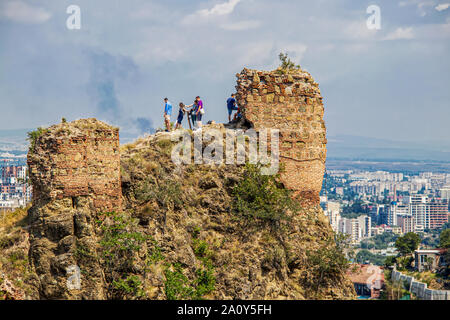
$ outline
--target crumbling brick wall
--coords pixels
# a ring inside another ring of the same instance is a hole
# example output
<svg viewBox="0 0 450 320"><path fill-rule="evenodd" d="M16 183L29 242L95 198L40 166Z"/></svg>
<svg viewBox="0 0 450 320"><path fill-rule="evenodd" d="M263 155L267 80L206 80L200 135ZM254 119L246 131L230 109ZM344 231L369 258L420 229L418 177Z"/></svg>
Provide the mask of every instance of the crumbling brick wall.
<svg viewBox="0 0 450 320"><path fill-rule="evenodd" d="M308 73L299 69L284 73L280 70L270 71L263 71L244 69L237 77L237 101L245 118L252 123L255 129L271 128L280 130L280 162L284 164L284 170L281 174L281 179L287 188L294 190L296 195L305 200L319 203L319 194L322 187L326 156L326 128L323 120L324 108L320 91L318 85Z"/></svg>
<svg viewBox="0 0 450 320"><path fill-rule="evenodd" d="M42 201L46 202L54 200L70 199L75 207L80 198L88 198L90 208L97 212L116 210L120 208L122 199L121 194L119 139L119 130L94 119L84 119L69 123L63 123L50 127L38 140L34 149L28 155L28 163L30 170L30 177L33 187L33 205L39 205Z"/></svg>
<svg viewBox="0 0 450 320"><path fill-rule="evenodd" d="M28 152L28 161L30 177L33 187L33 203L29 211L30 227L30 256L32 264L39 278L39 291L42 299L104 299L104 281L98 260L93 258L98 242L95 232L95 222L101 212L121 211L122 201L120 167L119 130L94 119L84 119L68 123L63 123L49 127L36 141L34 148ZM67 281L70 275L68 270L76 270L77 267L82 272L80 289L69 288Z"/></svg>

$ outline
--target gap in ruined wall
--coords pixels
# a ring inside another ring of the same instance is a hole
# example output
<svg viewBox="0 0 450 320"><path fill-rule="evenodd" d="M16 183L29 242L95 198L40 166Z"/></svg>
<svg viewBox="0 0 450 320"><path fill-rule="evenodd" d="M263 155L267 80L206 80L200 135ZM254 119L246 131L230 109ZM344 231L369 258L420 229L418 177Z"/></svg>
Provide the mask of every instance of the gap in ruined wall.
<svg viewBox="0 0 450 320"><path fill-rule="evenodd" d="M252 129L254 128L254 124L243 116L242 118L237 121L232 123L224 124L224 127L228 129L242 129L247 130Z"/></svg>
<svg viewBox="0 0 450 320"><path fill-rule="evenodd" d="M72 208L75 209L79 208L78 207L78 198L76 197L71 197L72 204Z"/></svg>

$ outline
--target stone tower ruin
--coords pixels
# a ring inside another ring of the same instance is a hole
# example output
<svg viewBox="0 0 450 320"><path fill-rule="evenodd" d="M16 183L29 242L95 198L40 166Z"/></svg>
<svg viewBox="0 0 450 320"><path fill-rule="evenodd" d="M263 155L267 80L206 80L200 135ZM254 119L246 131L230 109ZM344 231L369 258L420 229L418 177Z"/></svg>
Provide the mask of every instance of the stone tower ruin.
<svg viewBox="0 0 450 320"><path fill-rule="evenodd" d="M294 190L296 195L301 199L315 203L319 203L319 197L325 169L326 151L326 130L323 118L324 108L320 91L318 85L308 73L299 69L285 72L279 69L274 71L263 71L244 69L237 77L237 101L242 111L244 118L250 122L256 130L265 128L280 130L280 162L284 164L284 170L281 174L281 179L287 188Z"/></svg>
<svg viewBox="0 0 450 320"><path fill-rule="evenodd" d="M67 123L63 123L46 128L32 145L28 155L28 162L33 190L33 205L29 211L30 227L30 257L39 278L41 298L51 299L58 297L72 298L103 299L101 271L97 261L80 260L78 253L85 248L95 248L96 241L93 225L99 213L121 210L122 202L120 169L119 130L95 119L85 119ZM67 285L68 269L76 273L77 267L84 271L89 270L91 274L98 275L84 280L82 290L69 290Z"/></svg>
<svg viewBox="0 0 450 320"><path fill-rule="evenodd" d="M44 134L37 139L34 149L28 155L28 163L30 170L30 177L33 187L33 204L37 206L43 203L61 200L70 200L72 208L77 208L84 200L91 210L98 212L116 210L121 207L121 197L119 139L119 130L94 119L84 119L68 123L62 123L44 130Z"/></svg>

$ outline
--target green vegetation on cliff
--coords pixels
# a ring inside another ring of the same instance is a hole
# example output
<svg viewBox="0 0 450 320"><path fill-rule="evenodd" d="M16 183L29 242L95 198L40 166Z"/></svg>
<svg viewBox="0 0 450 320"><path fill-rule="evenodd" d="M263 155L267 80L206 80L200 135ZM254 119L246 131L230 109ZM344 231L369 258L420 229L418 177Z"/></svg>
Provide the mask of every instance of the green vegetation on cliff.
<svg viewBox="0 0 450 320"><path fill-rule="evenodd" d="M29 141L30 145L29 151L32 152L34 152L36 143L39 137L43 135L46 131L47 133L47 129L40 127L35 130L31 131L27 133L28 138L26 139Z"/></svg>
<svg viewBox="0 0 450 320"><path fill-rule="evenodd" d="M260 222L267 223L273 228L281 228L281 223L290 220L290 215L298 213L300 209L299 203L292 198L292 193L281 185L278 179L279 175L273 176L260 174L261 167L256 165L246 164L243 177L232 190L233 200L233 209L236 214L250 222Z"/></svg>

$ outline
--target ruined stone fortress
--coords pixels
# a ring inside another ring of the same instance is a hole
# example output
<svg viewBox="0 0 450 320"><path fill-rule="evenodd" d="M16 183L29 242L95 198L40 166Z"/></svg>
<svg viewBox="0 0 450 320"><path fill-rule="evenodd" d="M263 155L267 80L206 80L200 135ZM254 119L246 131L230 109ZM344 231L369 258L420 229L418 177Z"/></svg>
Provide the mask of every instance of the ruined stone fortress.
<svg viewBox="0 0 450 320"><path fill-rule="evenodd" d="M28 162L33 190L33 205L29 212L30 224L30 256L39 278L42 298L75 298L100 299L104 298L100 266L95 262L85 265L96 277L90 278L81 292L66 289L67 268L78 263L73 253L84 246L89 247L96 241L92 225L96 215L103 212L120 211L122 207L122 199L119 130L95 119L84 119L68 123L64 122L46 129L35 142L34 147L28 154ZM257 131L264 128L280 130L280 161L285 166L280 178L286 187L294 190L299 197L318 205L325 165L326 151L326 131L323 119L324 109L319 88L308 72L297 70L285 74L278 71L269 72L244 69L237 77L237 99L243 115Z"/></svg>
<svg viewBox="0 0 450 320"><path fill-rule="evenodd" d="M287 188L293 190L301 199L319 203L319 194L322 187L326 156L326 128L323 120L324 108L320 91L318 85L313 79L310 74L299 69L284 73L280 69L272 72L244 69L237 77L237 100L244 116L253 125L256 130L266 128L280 130L280 160L284 165L284 169L281 173L281 179Z"/></svg>
<svg viewBox="0 0 450 320"><path fill-rule="evenodd" d="M318 84L313 80L310 74L301 70L295 70L285 74L278 71L269 72L245 69L237 76L237 100L243 115L256 130L266 128L280 130L280 158L285 167L280 177L286 187L293 190L302 198L318 202L325 168L326 150L326 131L323 119L324 109ZM74 210L83 204L97 212L115 210L121 207L122 202L120 173L119 130L94 119L88 119L67 123L62 123L48 128L36 143L35 150L29 153L28 160L31 181L33 185L33 204L40 207L49 204L53 201L67 201Z"/></svg>

